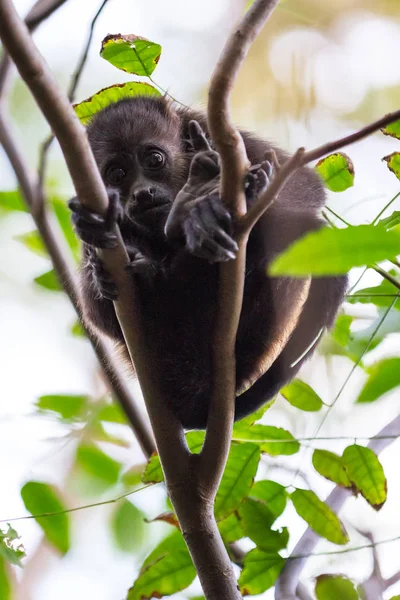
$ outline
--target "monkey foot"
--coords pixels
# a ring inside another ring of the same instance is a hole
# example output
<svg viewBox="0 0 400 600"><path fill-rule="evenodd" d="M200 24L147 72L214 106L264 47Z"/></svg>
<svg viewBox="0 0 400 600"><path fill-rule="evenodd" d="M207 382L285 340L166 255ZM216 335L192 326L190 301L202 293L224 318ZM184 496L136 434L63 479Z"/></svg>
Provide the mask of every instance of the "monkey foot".
<svg viewBox="0 0 400 600"><path fill-rule="evenodd" d="M120 202L119 195L115 190L108 190L109 204L107 215L104 217L93 212L83 206L77 198L72 198L68 204L72 212L72 221L78 235L83 242L91 246L98 248L114 248L117 243L117 236L112 230L116 224L122 220L123 214L123 208Z"/></svg>
<svg viewBox="0 0 400 600"><path fill-rule="evenodd" d="M273 170L273 166L271 162L265 159L261 164L253 165L247 174L245 181L245 191L247 203L251 206L257 199L269 186Z"/></svg>

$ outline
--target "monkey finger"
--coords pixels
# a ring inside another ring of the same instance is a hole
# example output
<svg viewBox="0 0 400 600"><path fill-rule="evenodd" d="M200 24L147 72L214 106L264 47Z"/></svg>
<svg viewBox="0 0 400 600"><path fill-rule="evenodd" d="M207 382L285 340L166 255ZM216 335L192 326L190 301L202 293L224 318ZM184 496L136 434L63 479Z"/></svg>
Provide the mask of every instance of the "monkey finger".
<svg viewBox="0 0 400 600"><path fill-rule="evenodd" d="M73 218L76 214L81 218L89 223L95 224L104 225L105 219L100 215L91 211L87 208L83 206L77 198L72 198L68 203L69 208L73 213Z"/></svg>
<svg viewBox="0 0 400 600"><path fill-rule="evenodd" d="M212 232L213 238L218 244L223 249L233 253L237 252L239 248L235 240L230 236L220 227L215 227Z"/></svg>
<svg viewBox="0 0 400 600"><path fill-rule="evenodd" d="M108 189L107 192L108 194L109 204L105 221L105 225L107 229L112 229L115 224L122 222L124 215L124 209L122 205L120 200L120 196L118 191L114 189Z"/></svg>
<svg viewBox="0 0 400 600"><path fill-rule="evenodd" d="M81 240L88 245L103 249L111 249L116 247L117 243L117 237L109 232L105 232L101 235L97 232L94 234L84 229L78 231Z"/></svg>
<svg viewBox="0 0 400 600"><path fill-rule="evenodd" d="M98 290L102 297L107 299L113 301L118 299L118 294L117 289L114 283L112 282L113 283L98 282Z"/></svg>
<svg viewBox="0 0 400 600"><path fill-rule="evenodd" d="M274 168L272 163L268 160L267 159L263 161L262 162L260 166L260 167L266 174L269 179L271 178Z"/></svg>
<svg viewBox="0 0 400 600"><path fill-rule="evenodd" d="M225 208L219 195L213 195L208 198L210 208L211 208L218 222L223 229L230 235L232 234L233 230L233 224L231 215L229 211Z"/></svg>
<svg viewBox="0 0 400 600"><path fill-rule="evenodd" d="M198 151L211 150L211 147L202 128L199 123L195 120L191 120L189 123L189 135L193 145L194 150Z"/></svg>

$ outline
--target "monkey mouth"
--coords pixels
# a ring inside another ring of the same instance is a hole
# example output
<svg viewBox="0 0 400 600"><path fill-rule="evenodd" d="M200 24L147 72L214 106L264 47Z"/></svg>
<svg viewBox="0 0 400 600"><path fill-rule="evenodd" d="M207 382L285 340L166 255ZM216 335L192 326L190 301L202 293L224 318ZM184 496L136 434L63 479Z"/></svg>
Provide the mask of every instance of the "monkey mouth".
<svg viewBox="0 0 400 600"><path fill-rule="evenodd" d="M126 207L126 211L128 216L133 220L139 220L143 217L148 218L146 217L152 218L156 214L163 213L167 213L170 202L164 198L153 198L150 202L132 203L128 203Z"/></svg>

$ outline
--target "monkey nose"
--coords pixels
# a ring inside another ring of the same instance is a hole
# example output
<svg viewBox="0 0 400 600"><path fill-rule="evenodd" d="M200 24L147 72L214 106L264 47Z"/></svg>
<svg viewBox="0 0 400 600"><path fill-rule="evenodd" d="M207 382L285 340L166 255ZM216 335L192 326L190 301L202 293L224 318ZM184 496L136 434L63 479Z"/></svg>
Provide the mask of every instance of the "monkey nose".
<svg viewBox="0 0 400 600"><path fill-rule="evenodd" d="M153 201L154 197L155 189L150 187L151 188L146 188L139 190L138 191L134 193L134 197L136 201L136 202L141 203L146 203L144 202L150 203Z"/></svg>

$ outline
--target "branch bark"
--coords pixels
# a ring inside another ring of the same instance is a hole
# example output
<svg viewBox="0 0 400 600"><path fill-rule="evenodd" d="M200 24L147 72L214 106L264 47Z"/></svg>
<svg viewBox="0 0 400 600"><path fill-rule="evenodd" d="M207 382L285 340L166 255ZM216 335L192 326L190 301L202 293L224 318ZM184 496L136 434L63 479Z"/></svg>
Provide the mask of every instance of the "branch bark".
<svg viewBox="0 0 400 600"><path fill-rule="evenodd" d="M299 600L299 596L295 595L301 573L310 555L318 543L321 538L309 527L300 539L286 563L277 581L275 591L275 600ZM398 415L375 436L369 442L368 447L378 455L400 436L400 415ZM347 499L352 495L351 490L336 486L325 501L337 514Z"/></svg>
<svg viewBox="0 0 400 600"><path fill-rule="evenodd" d="M59 280L70 299L84 327L115 398L120 404L126 414L141 448L145 456L150 456L155 449L154 439L147 423L137 408L123 375L117 364L106 343L102 340L82 322L79 298L80 294L68 248L62 245L63 235L58 231L47 210L43 188L32 174L24 159L23 155L16 143L4 113L6 108L2 102L5 83L10 64L7 54L4 53L0 67L3 80L0 76L0 142L14 170L21 192L46 247ZM54 12L66 0L39 0L28 14L27 19L27 26L33 29Z"/></svg>

